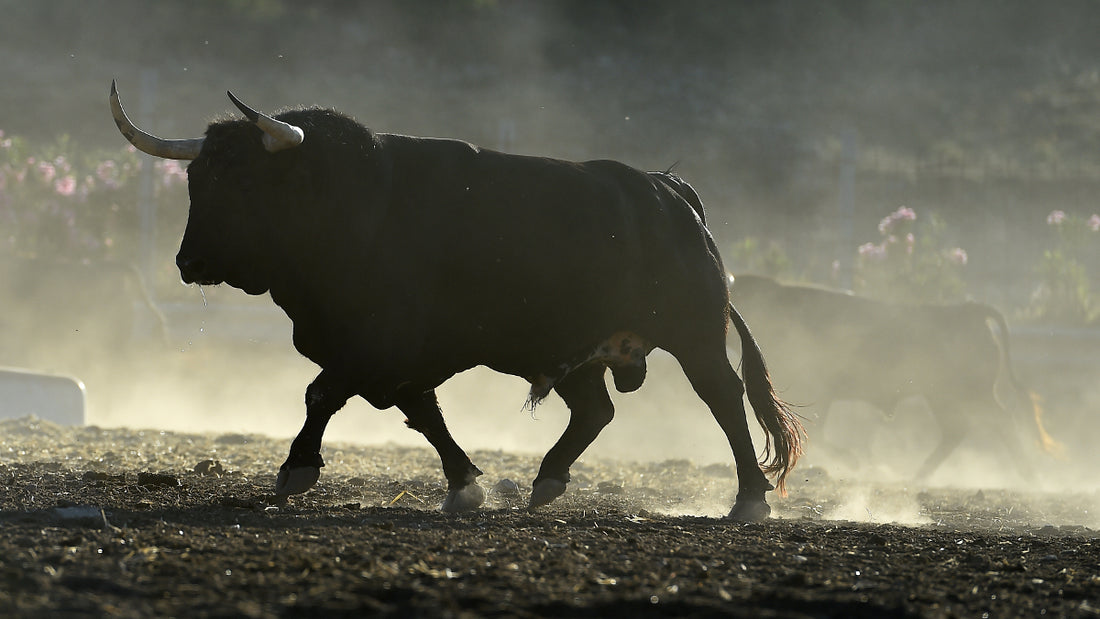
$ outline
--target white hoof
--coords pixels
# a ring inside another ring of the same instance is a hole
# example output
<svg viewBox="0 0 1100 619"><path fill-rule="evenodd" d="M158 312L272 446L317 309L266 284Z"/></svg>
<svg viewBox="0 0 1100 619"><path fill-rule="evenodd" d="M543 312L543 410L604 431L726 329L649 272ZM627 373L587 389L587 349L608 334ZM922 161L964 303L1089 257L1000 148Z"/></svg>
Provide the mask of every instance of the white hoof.
<svg viewBox="0 0 1100 619"><path fill-rule="evenodd" d="M758 522L766 520L769 516L771 512L771 508L765 501L761 500L738 499L726 518L738 522Z"/></svg>
<svg viewBox="0 0 1100 619"><path fill-rule="evenodd" d="M550 503L565 492L566 488L566 483L552 478L547 478L537 481L533 487L531 496L529 502L528 509L533 509Z"/></svg>
<svg viewBox="0 0 1100 619"><path fill-rule="evenodd" d="M446 498L441 506L441 511L448 512L453 512L472 511L478 509L483 503L486 497L485 491L476 483L471 483L461 488L449 490Z"/></svg>
<svg viewBox="0 0 1100 619"><path fill-rule="evenodd" d="M283 496L305 492L313 486L319 478L320 474L320 468L316 467L306 466L280 470L276 480L275 493L278 496Z"/></svg>

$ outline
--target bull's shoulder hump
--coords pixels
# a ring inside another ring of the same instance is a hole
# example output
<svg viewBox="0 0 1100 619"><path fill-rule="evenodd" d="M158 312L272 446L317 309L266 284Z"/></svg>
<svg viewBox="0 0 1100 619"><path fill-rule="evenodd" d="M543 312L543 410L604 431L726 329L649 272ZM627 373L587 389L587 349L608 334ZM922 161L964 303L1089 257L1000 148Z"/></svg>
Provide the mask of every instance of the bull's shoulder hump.
<svg viewBox="0 0 1100 619"><path fill-rule="evenodd" d="M411 152L422 155L478 155L494 161L509 161L521 165L525 164L551 168L567 169L583 173L605 176L619 174L645 179L645 173L638 169L618 161L605 159L578 161L535 155L503 152L488 148L456 138L417 136L394 133L377 133L377 137L382 144L395 150Z"/></svg>
<svg viewBox="0 0 1100 619"><path fill-rule="evenodd" d="M398 149L411 148L426 151L434 151L440 153L460 153L477 154L485 150L475 144L454 138L415 136L393 133L376 134L383 145Z"/></svg>
<svg viewBox="0 0 1100 619"><path fill-rule="evenodd" d="M616 160L606 159L596 159L575 163L579 168L598 173L609 174L625 174L631 177L641 179L646 177L644 172L625 163Z"/></svg>

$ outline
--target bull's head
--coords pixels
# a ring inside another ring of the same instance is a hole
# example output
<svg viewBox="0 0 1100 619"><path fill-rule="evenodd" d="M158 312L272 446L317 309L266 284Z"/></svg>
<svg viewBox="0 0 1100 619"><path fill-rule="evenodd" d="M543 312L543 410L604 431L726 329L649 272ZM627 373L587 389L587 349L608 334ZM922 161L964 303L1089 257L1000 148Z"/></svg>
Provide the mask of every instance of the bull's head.
<svg viewBox="0 0 1100 619"><path fill-rule="evenodd" d="M116 87L112 81L110 103L115 121L123 136L139 150L157 157L192 161L188 168L189 190L191 205L187 227L176 261L184 283L217 284L224 281L251 294L263 293L269 286L268 277L258 270L257 263L263 262L263 246L272 232L263 226L268 214L256 211L255 203L276 192L261 190L283 176L273 168L276 157L265 156L264 152L275 153L300 146L305 135L301 128L261 113L244 104L230 92L228 96L247 118L249 122L235 121L211 124L205 137L185 139L163 139L139 129L130 121L121 104Z"/></svg>

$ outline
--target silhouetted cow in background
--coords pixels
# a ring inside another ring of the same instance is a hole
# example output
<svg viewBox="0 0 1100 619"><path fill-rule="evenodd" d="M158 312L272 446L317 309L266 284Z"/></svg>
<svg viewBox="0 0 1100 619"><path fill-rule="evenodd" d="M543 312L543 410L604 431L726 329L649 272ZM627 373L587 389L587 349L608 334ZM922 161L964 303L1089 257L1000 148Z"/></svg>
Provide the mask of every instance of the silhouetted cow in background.
<svg viewBox="0 0 1100 619"><path fill-rule="evenodd" d="M1039 406L1020 382L1011 366L1007 325L1001 313L983 304L917 305L888 303L817 287L782 284L770 278L748 275L731 276L731 299L751 324L762 347L768 351L769 368L782 397L791 404L804 405L816 415L816 428L811 429L812 444L823 443L823 428L831 403L840 400L865 401L890 415L902 399L922 395L938 423L943 437L915 474L918 480L927 479L959 445L970 430L997 435L1006 454L1026 478L1034 478L1018 435L1019 421L997 397L997 378L1007 378L1017 401L1012 410L1031 409L1033 420L1027 420L1045 450L1057 450L1057 445L1043 428ZM862 437L853 437L852 445L858 444Z"/></svg>

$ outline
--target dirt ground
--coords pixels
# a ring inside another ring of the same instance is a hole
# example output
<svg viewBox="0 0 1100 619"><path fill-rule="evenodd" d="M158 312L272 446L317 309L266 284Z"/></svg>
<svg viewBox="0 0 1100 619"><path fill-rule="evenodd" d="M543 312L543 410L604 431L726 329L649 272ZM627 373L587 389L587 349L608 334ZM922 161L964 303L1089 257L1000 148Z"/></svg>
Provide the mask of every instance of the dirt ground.
<svg viewBox="0 0 1100 619"><path fill-rule="evenodd" d="M571 489L552 506L530 515L524 508L539 456L483 451L471 455L486 473L481 484L492 491L483 512L454 516L435 511L445 495L436 455L428 449L327 444L322 480L313 491L276 506L269 495L288 444L257 435L205 435L88 427L68 428L26 417L0 423L0 614L15 617L84 617L549 616L928 617L1094 616L1100 613L1100 537L1094 529L1100 499L1094 493L1056 496L1000 491L858 486L811 467L798 470L788 498L773 498L774 517L765 523L741 525L721 520L736 490L729 466L678 461L636 463L587 459L575 466Z"/></svg>

